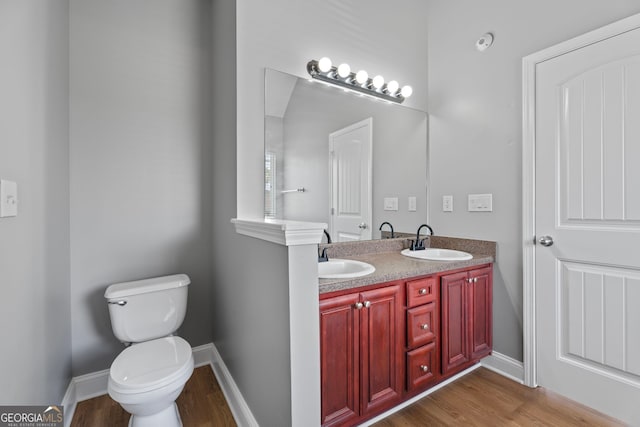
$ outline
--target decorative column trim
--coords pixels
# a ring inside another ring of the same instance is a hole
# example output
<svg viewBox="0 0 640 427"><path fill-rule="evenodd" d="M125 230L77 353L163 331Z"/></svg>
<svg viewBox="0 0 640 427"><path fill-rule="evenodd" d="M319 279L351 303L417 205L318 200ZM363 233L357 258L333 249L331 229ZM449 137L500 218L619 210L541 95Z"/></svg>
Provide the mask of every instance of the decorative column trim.
<svg viewBox="0 0 640 427"><path fill-rule="evenodd" d="M253 219L241 219L235 218L230 221L234 224L237 233L248 236L287 246L292 246L312 244L319 244L322 238L323 232L328 226L326 223L319 223L295 221L283 220Z"/></svg>

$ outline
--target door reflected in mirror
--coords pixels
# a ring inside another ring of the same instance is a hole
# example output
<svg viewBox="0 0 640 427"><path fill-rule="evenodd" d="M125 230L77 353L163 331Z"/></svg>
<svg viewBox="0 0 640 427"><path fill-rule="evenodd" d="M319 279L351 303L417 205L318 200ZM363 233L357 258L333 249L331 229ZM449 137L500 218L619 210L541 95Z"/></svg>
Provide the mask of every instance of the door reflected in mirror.
<svg viewBox="0 0 640 427"><path fill-rule="evenodd" d="M379 226L386 221L392 224L396 232L414 232L417 225L428 221L427 196L428 165L427 116L425 112L352 93L318 82L314 82L267 68L265 75L265 157L264 208L265 217L291 220L328 223L332 241L366 240L380 238Z"/></svg>

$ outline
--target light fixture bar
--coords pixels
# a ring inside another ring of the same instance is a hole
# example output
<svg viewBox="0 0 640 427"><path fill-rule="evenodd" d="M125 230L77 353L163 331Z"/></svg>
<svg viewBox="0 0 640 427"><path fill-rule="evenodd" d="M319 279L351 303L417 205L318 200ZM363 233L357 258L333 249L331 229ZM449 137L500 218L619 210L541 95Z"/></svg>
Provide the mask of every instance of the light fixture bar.
<svg viewBox="0 0 640 427"><path fill-rule="evenodd" d="M360 76L356 73L350 71L348 65L342 64L338 67L332 66L331 62L328 58L324 58L319 61L313 60L309 61L307 65L307 70L311 77L318 80L347 89L395 103L402 103L406 99L401 90L399 90L397 82L393 81L380 86L378 81L374 84L374 80L378 79L384 81L380 76L369 78L366 72L359 72ZM408 85L402 89L409 88L405 93L411 93L411 89ZM366 80L362 84L363 76L367 76ZM344 70L349 70L348 74ZM377 88L375 86L381 87Z"/></svg>

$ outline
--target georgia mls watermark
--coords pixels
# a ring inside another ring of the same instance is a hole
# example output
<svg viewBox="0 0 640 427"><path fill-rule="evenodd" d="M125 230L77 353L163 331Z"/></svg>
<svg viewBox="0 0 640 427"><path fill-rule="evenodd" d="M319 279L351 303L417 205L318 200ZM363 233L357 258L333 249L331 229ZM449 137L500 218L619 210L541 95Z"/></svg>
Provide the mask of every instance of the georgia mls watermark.
<svg viewBox="0 0 640 427"><path fill-rule="evenodd" d="M63 406L46 406L0 406L0 427L63 427L64 417L63 410Z"/></svg>

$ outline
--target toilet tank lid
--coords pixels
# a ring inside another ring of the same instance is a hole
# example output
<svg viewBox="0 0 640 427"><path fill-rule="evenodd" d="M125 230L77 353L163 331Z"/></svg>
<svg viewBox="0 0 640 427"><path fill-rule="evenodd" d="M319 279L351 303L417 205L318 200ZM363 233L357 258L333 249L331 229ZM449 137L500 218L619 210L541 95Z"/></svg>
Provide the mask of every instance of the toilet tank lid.
<svg viewBox="0 0 640 427"><path fill-rule="evenodd" d="M177 274L174 275L152 278L134 281L124 282L110 285L105 291L104 297L110 300L134 295L165 290L190 285L190 278L185 274Z"/></svg>

